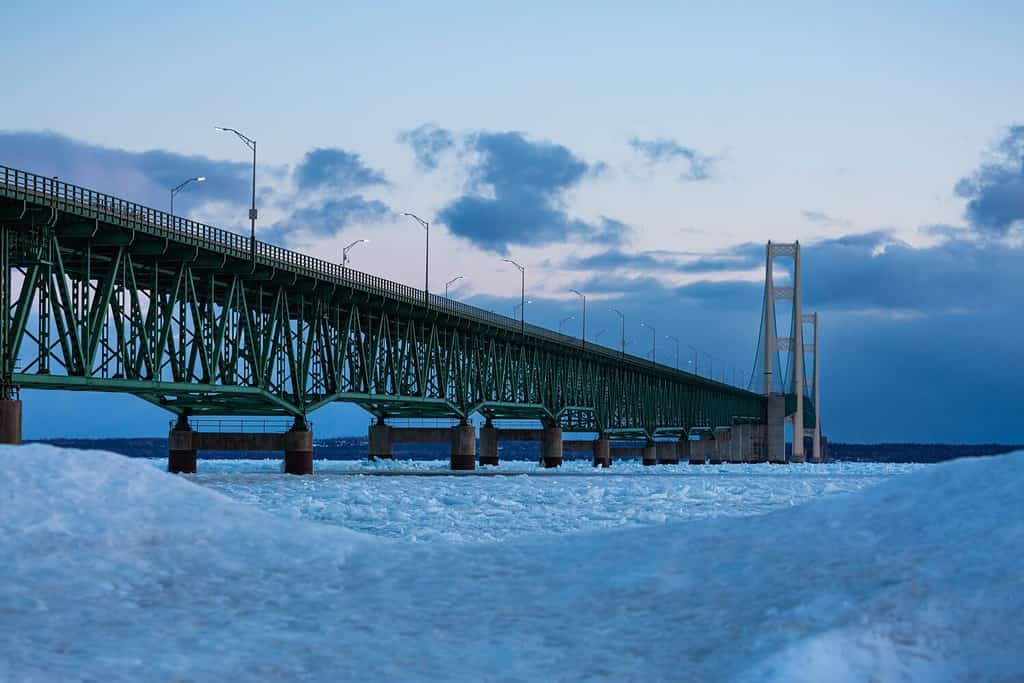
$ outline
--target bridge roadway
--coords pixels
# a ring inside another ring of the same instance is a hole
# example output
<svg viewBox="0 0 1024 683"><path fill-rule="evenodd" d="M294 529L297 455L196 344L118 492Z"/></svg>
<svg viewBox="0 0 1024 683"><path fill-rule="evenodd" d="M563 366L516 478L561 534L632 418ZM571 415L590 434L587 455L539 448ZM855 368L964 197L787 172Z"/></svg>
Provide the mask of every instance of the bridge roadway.
<svg viewBox="0 0 1024 683"><path fill-rule="evenodd" d="M371 445L394 438L389 418L455 418L453 466L472 466L466 434L457 435L474 412L491 421L503 418L539 420L547 436L541 447L561 456L561 431L592 432L600 438L640 438L649 442L739 424L765 425L772 398L682 371L306 255L51 178L0 166L0 291L9 314L0 327L0 371L5 403L0 406L0 440L20 440L19 388L106 391L132 394L178 415L178 429L187 430L190 415L286 415L294 418L293 431L308 431L306 416L328 403L342 400L360 405L378 419L370 429ZM762 429L755 439L768 439L773 457L783 448L781 429ZM182 436L183 470L194 469L195 450ZM813 408L805 401L805 422L813 420Z"/></svg>

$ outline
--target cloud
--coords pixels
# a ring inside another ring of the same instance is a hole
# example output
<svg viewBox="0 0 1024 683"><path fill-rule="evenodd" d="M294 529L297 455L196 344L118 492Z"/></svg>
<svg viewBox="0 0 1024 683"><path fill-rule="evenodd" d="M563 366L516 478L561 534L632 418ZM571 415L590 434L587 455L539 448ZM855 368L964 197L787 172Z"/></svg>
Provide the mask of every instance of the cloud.
<svg viewBox="0 0 1024 683"><path fill-rule="evenodd" d="M1024 224L1024 124L1009 127L1004 138L993 151L992 160L982 165L970 175L960 180L955 187L956 194L968 200L965 212L966 219L978 233L990 236L1001 237Z"/></svg>
<svg viewBox="0 0 1024 683"><path fill-rule="evenodd" d="M810 210L806 210L801 213L805 219L813 223L816 223L825 227L834 228L848 229L852 227L851 221L845 219L833 217L822 211Z"/></svg>
<svg viewBox="0 0 1024 683"><path fill-rule="evenodd" d="M626 239L630 231L624 223L605 216L593 223L569 217L566 210L564 193L573 188L594 171L594 167L579 158L563 145L528 140L519 132L484 132L467 136L466 146L475 155L468 170L467 193L448 204L439 214L439 218L453 234L465 238L480 248L505 254L510 245L536 246L579 239L614 245Z"/></svg>
<svg viewBox="0 0 1024 683"><path fill-rule="evenodd" d="M299 190L326 189L336 193L349 191L373 185L383 185L388 183L383 173L367 167L358 154L335 148L316 148L306 153L293 173Z"/></svg>
<svg viewBox="0 0 1024 683"><path fill-rule="evenodd" d="M654 164L670 163L681 160L686 164L686 169L678 178L683 181L701 181L709 178L716 160L712 157L704 155L689 147L683 146L673 140L665 138L651 139L646 140L633 137L629 142L629 146L646 158L649 163Z"/></svg>
<svg viewBox="0 0 1024 683"><path fill-rule="evenodd" d="M424 124L414 129L400 133L398 137L399 141L409 144L413 149L417 162L422 168L432 170L438 167L440 156L445 152L454 147L455 143L455 137L450 131L440 128L433 124Z"/></svg>
<svg viewBox="0 0 1024 683"><path fill-rule="evenodd" d="M704 254L663 250L637 251L612 248L584 257L571 257L561 265L572 270L594 270L637 269L657 273L704 273L724 271L735 272L746 271L763 265L765 254L765 245L747 243L733 248L727 251Z"/></svg>
<svg viewBox="0 0 1024 683"><path fill-rule="evenodd" d="M187 178L203 176L207 180L200 185L191 185L176 200L176 208L200 201L230 201L247 202L250 196L251 168L250 163L219 160L197 155L184 155L162 150L138 152L89 144L52 132L0 131L0 161L7 165L43 175L59 177L69 182L103 192L111 192L115 189L131 200L157 208L167 209L170 190Z"/></svg>
<svg viewBox="0 0 1024 683"><path fill-rule="evenodd" d="M167 208L170 189L188 177L205 176L206 182L191 185L175 199L176 213L202 219L203 204L219 202L238 207L237 216L244 216L251 194L251 164L244 162L226 161L162 150L137 152L89 144L58 134L46 132L0 132L0 161L25 170L51 176L157 208ZM333 234L351 222L371 222L385 219L391 212L383 202L366 198L356 190L388 183L383 174L366 166L358 154L335 148L318 148L307 153L292 171L285 167L258 166L257 183L265 183L268 176L274 179L273 187L257 185L257 203L260 208L271 207L286 214L284 218L272 224L262 222L258 227L262 238L277 241L287 240L290 234L304 230L321 235Z"/></svg>

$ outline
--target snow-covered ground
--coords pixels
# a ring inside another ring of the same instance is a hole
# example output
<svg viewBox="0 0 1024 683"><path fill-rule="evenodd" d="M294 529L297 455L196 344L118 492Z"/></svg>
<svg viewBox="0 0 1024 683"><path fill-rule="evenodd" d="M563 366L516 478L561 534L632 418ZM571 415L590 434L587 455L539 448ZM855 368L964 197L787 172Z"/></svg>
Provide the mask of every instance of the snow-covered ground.
<svg viewBox="0 0 1024 683"><path fill-rule="evenodd" d="M447 461L316 461L317 477L297 477L280 474L280 459L270 460L201 460L194 481L271 513L333 524L379 536L420 541L483 541L661 523L708 517L760 514L829 494L854 491L919 466L860 463L781 467L764 465L694 466L685 465L644 467L637 461L616 462L610 470L595 470L587 460L568 461L558 470L543 470L535 462L511 461L453 477ZM414 472L422 476L372 476ZM157 467L166 468L166 459L149 461Z"/></svg>
<svg viewBox="0 0 1024 683"><path fill-rule="evenodd" d="M1018 566L1024 553L1024 455L953 462L890 476L885 472L805 473L794 467L763 473L628 472L506 477L369 477L338 473L290 480L267 473L222 471L203 460L199 477L171 477L147 463L109 454L29 446L0 450L0 681L427 680L632 681L688 680L865 681L1023 680L1024 676L1024 575ZM455 518L417 513L402 527L395 509L425 503L417 486L434 487L436 505L477 511L492 506L503 487L509 499L532 494L516 513L501 513L493 524L535 514L581 518L561 534L524 532L498 542L469 542L493 537L468 524L451 535L460 542L410 542L412 524ZM692 492L728 493L743 512L672 513L603 530L570 508L591 487L602 487L613 509L627 509L626 490L645 492L650 497L690 486L691 493L647 510L710 505ZM344 496L361 490L385 523L367 526L374 535L344 529ZM744 509L738 488L760 478L761 502ZM333 497L325 512L287 502L322 493ZM275 481L296 488L292 495L274 495ZM539 513L537 500L559 510ZM244 494L248 477L258 492Z"/></svg>

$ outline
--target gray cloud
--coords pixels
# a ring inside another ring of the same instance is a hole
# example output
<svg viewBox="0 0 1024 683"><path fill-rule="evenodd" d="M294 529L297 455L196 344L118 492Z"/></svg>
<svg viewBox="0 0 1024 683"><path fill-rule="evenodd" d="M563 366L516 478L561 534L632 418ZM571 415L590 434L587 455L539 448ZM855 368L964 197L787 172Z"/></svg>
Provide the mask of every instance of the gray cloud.
<svg viewBox="0 0 1024 683"><path fill-rule="evenodd" d="M981 166L970 175L960 180L955 187L956 194L968 200L965 216L973 228L979 233L992 236L1004 236L1024 223L1024 124L1010 127L994 151L992 161Z"/></svg>
<svg viewBox="0 0 1024 683"><path fill-rule="evenodd" d="M417 162L422 168L430 170L437 168L441 155L455 146L455 136L449 131L432 124L424 124L414 129L400 133L398 137L399 141L409 144L413 149Z"/></svg>
<svg viewBox="0 0 1024 683"><path fill-rule="evenodd" d="M367 167L363 162L360 155L337 148L317 148L306 153L294 172L294 177L300 190L327 189L336 193L342 193L370 186L387 184L387 180L383 173Z"/></svg>
<svg viewBox="0 0 1024 683"><path fill-rule="evenodd" d="M806 210L801 213L805 219L809 221L824 226L822 227L849 229L852 225L851 221L844 219L831 216L823 211L810 210Z"/></svg>
<svg viewBox="0 0 1024 683"><path fill-rule="evenodd" d="M518 132L483 132L466 137L466 147L476 155L469 170L468 192L450 203L439 213L439 220L447 225L452 233L467 239L480 248L505 253L510 245L539 245L582 239L612 245L624 241L631 230L621 221L606 217L594 223L568 217L563 194L594 172L594 167L580 159L564 146L546 142L530 141Z"/></svg>
<svg viewBox="0 0 1024 683"><path fill-rule="evenodd" d="M649 163L657 164L681 161L685 164L686 170L678 177L684 181L701 181L709 178L716 160L710 156L704 155L692 148L684 146L673 140L664 138L646 140L633 137L629 142L629 146L646 158Z"/></svg>

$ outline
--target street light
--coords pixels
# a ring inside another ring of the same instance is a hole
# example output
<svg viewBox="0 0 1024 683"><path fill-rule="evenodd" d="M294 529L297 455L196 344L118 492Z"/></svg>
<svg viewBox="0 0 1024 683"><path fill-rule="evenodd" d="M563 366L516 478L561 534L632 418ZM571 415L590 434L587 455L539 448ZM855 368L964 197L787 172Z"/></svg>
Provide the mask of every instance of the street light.
<svg viewBox="0 0 1024 683"><path fill-rule="evenodd" d="M425 258L425 274L424 297L425 306L427 305L429 298L429 223L412 213L407 212L402 214L409 217L420 223L419 224L426 230Z"/></svg>
<svg viewBox="0 0 1024 683"><path fill-rule="evenodd" d="M656 364L656 330L653 326L649 325L644 322L640 322L642 327L646 327L651 330L652 334L652 364Z"/></svg>
<svg viewBox="0 0 1024 683"><path fill-rule="evenodd" d="M520 308L522 308L521 323L521 333L525 335L525 267L510 259L502 259L503 262L506 262L511 264L518 268L521 274L521 301Z"/></svg>
<svg viewBox="0 0 1024 683"><path fill-rule="evenodd" d="M361 243L368 243L371 241L368 239L358 239L343 248L343 260L341 265L343 270L346 268L349 259L348 254L350 250L356 246Z"/></svg>
<svg viewBox="0 0 1024 683"><path fill-rule="evenodd" d="M575 314L574 314L562 319L559 323L559 333L561 334L564 324L570 321L575 319Z"/></svg>
<svg viewBox="0 0 1024 683"><path fill-rule="evenodd" d="M533 304L532 300L526 300L518 304L516 304L513 309L513 319L517 314L520 308L524 308L528 304Z"/></svg>
<svg viewBox="0 0 1024 683"><path fill-rule="evenodd" d="M699 361L698 350L694 346L687 344L688 348L693 351L694 357L693 361L688 362L693 365L693 373L699 376Z"/></svg>
<svg viewBox="0 0 1024 683"><path fill-rule="evenodd" d="M582 319L581 323L582 327L581 334L581 348L585 348L586 324L586 295L575 289L571 289L570 291L578 296L582 299Z"/></svg>
<svg viewBox="0 0 1024 683"><path fill-rule="evenodd" d="M674 341L676 350L676 369L679 370L679 358L680 340L676 337L672 335L666 335L666 339Z"/></svg>
<svg viewBox="0 0 1024 683"><path fill-rule="evenodd" d="M617 314L620 319L621 341L621 353L624 358L625 343L624 325L624 316L622 312L615 308L610 309Z"/></svg>
<svg viewBox="0 0 1024 683"><path fill-rule="evenodd" d="M226 127L214 126L217 130L234 133L253 153L252 172L252 201L249 216L251 223L251 257L254 264L256 255L255 224L257 218L257 211L255 203L255 188L256 158L256 141L252 139L235 129Z"/></svg>
<svg viewBox="0 0 1024 683"><path fill-rule="evenodd" d="M450 280L445 283L445 296L447 299L449 290L450 285L451 285L459 280L463 279L465 277L462 275L458 275L458 276Z"/></svg>
<svg viewBox="0 0 1024 683"><path fill-rule="evenodd" d="M201 183L206 181L206 177L193 177L185 180L175 187L170 190L170 214L173 219L174 216L174 199L175 195L192 182Z"/></svg>

